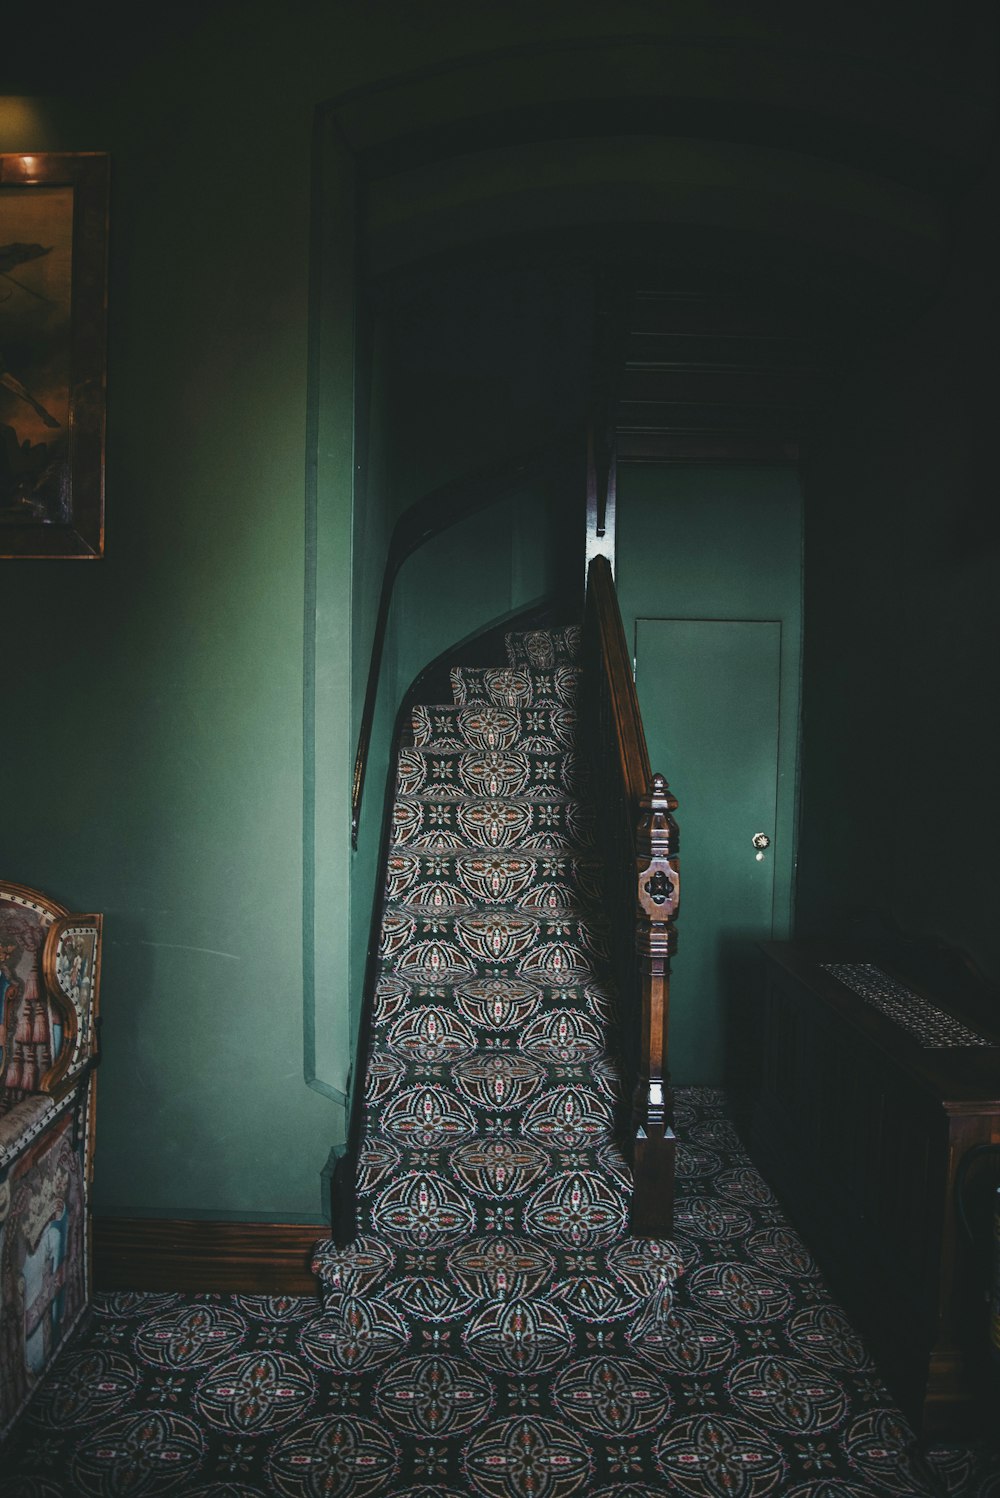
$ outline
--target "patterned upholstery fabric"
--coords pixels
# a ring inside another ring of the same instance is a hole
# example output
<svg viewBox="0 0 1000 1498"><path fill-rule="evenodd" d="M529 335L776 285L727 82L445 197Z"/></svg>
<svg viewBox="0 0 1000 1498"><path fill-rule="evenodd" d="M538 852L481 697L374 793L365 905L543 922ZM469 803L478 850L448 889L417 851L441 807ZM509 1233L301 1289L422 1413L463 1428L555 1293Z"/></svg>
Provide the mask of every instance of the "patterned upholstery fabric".
<svg viewBox="0 0 1000 1498"><path fill-rule="evenodd" d="M0 1111L5 1111L21 1098L39 1091L40 1081L52 1065L53 1017L41 976L41 947L54 918L52 913L31 902L12 898L1 901L0 916L0 1066L3 1082L0 1098Z"/></svg>
<svg viewBox="0 0 1000 1498"><path fill-rule="evenodd" d="M87 1197L90 1173L92 1082L100 956L101 917L73 916L38 892L18 885L0 883L0 1436L10 1426L86 1306L88 1298Z"/></svg>

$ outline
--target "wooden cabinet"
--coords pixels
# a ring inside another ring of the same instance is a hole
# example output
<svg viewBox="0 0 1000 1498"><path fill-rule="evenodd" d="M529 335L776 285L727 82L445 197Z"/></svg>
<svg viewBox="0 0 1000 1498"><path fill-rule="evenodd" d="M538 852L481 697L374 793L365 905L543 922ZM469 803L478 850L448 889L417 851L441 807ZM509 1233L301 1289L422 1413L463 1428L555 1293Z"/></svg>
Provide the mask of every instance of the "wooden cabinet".
<svg viewBox="0 0 1000 1498"><path fill-rule="evenodd" d="M750 1123L750 1148L877 1357L883 1374L907 1415L924 1435L946 1433L971 1423L991 1396L985 1364L986 1312L973 1258L958 1228L953 1197L954 1172L964 1153L975 1144L1000 1142L1000 1015L986 1005L971 1012L878 965L894 1002L878 1008L879 999L853 991L825 965L848 962L847 976L863 986L865 956L808 943L765 944L766 972ZM910 999L892 988L904 984Z"/></svg>

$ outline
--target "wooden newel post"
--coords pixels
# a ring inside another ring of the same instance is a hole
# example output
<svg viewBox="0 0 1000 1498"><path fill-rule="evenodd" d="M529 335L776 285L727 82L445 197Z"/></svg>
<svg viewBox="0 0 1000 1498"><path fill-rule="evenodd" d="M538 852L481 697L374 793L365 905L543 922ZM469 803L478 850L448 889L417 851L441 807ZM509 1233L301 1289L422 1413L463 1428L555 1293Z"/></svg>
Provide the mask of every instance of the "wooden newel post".
<svg viewBox="0 0 1000 1498"><path fill-rule="evenodd" d="M632 1231L637 1236L663 1237L672 1233L673 1219L675 1137L672 1126L672 1103L669 1087L667 1044L669 1009L670 959L676 948L675 920L679 906L679 831L671 812L678 806L662 774L654 775L648 793L640 798L640 815L636 836L637 904L636 945L641 993L641 1032L639 1066L633 1113L634 1133Z"/></svg>

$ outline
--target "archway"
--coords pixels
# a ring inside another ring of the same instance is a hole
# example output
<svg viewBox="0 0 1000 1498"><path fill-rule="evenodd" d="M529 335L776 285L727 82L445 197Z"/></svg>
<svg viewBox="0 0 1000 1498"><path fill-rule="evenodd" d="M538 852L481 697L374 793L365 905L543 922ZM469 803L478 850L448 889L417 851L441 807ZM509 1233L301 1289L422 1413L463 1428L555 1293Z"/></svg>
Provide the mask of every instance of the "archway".
<svg viewBox="0 0 1000 1498"><path fill-rule="evenodd" d="M492 55L359 91L323 106L317 126L312 427L316 463L310 502L307 611L306 994L323 972L325 995L312 1003L310 1074L346 1091L345 1058L353 1052L353 1022L337 988L347 986L355 1015L365 954L376 837L370 826L353 860L345 837L352 728L337 709L349 674L356 719L393 503L380 501L371 482L361 491L373 455L359 448L357 416L372 366L359 358L359 286L445 285L449 276L496 276L496 263L562 267L592 277L607 265L647 270L696 294L750 306L766 298L782 318L793 306L804 337L813 318L847 335L873 317L887 327L909 318L935 284L947 237L939 186L968 143L970 118L932 130L925 100L910 97L890 71L853 58L851 89L844 88L845 57L831 57L819 37L793 57L777 42L617 38ZM333 971L348 942L353 954L350 973ZM393 712L388 695L380 710L383 739ZM449 449L459 465L473 455Z"/></svg>

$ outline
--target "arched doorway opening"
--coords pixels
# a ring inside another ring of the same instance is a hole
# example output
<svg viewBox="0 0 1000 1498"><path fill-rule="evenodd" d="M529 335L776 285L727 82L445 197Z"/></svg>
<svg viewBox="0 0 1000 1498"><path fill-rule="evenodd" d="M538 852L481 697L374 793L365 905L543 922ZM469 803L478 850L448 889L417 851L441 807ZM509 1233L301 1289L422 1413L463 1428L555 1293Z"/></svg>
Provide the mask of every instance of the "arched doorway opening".
<svg viewBox="0 0 1000 1498"><path fill-rule="evenodd" d="M841 342L863 325L905 322L934 280L944 244L943 216L931 186L924 127L910 111L903 130L868 86L868 123L859 131L856 97L843 97L841 119L829 120L832 71L817 45L806 68L818 90L808 95L801 65L772 73L766 106L751 86L718 95L706 49L688 43L690 68L680 89L676 45L665 68L665 48L632 41L574 51L573 68L555 85L559 48L490 57L350 95L324 108L317 128L313 417L316 463L311 510L307 634L307 905L335 914L333 930L307 918L307 972L330 974L334 953L350 945L349 1009L330 987L313 1002L313 1077L338 1073L344 1089L363 972L377 835L371 822L352 856L345 840L348 775L381 574L393 518L430 478L453 477L585 403L592 386L594 305L602 278L705 313L709 321L679 334L697 341L697 355L666 372L673 382L656 418L633 438L645 461L795 460L786 418L760 422L768 401L750 398L751 419L739 416L738 381L754 368L758 389L776 370L758 357L765 343L781 362L780 343L823 343L833 325ZM523 545L485 552L479 532L461 542L507 578L506 608L544 585ZM420 637L397 623L395 669L387 675L377 737L383 742ZM712 339L743 340L743 364L711 357ZM793 852L788 835L781 922L787 930ZM331 706L350 678L354 725ZM721 399L698 400L707 377L730 380ZM704 425L684 428L677 413L701 405ZM721 305L736 313L728 329L712 324ZM468 633L456 596L454 638ZM530 495L522 529L530 533Z"/></svg>

